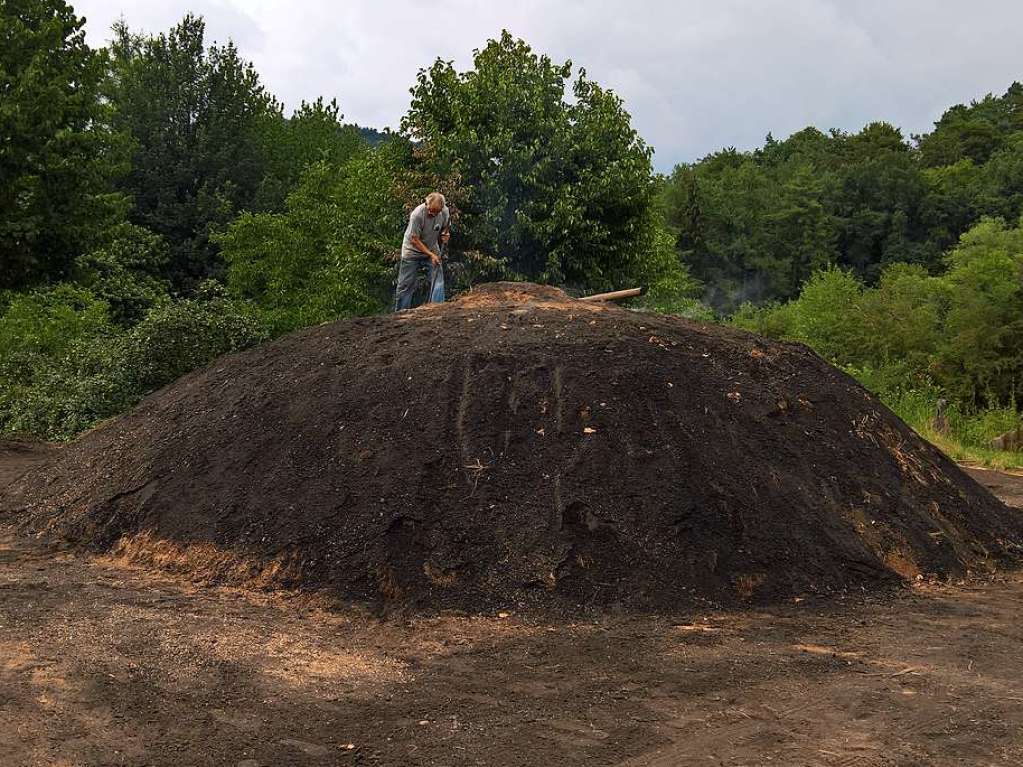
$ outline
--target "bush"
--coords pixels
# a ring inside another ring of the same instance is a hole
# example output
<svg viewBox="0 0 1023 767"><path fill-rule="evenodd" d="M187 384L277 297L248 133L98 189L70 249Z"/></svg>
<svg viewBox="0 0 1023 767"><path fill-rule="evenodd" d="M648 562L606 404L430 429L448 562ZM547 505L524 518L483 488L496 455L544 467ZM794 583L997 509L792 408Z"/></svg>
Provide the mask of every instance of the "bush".
<svg viewBox="0 0 1023 767"><path fill-rule="evenodd" d="M123 327L129 327L139 322L154 305L166 297L170 285L159 276L165 268L168 258L168 251L162 238L143 228L129 224L121 224L110 232L105 243L95 250L78 258L75 267L77 283L88 289L94 295L107 303L111 320Z"/></svg>
<svg viewBox="0 0 1023 767"><path fill-rule="evenodd" d="M396 152L387 144L376 150L366 150L340 167L321 162L309 167L295 191L289 197L284 214L242 214L219 239L228 265L228 286L233 296L252 302L273 334L344 317L378 312L390 305L395 257L406 215L391 186L397 167Z"/></svg>
<svg viewBox="0 0 1023 767"><path fill-rule="evenodd" d="M625 279L630 282L618 286L622 288L645 286L649 289L640 304L644 307L660 312L673 314L704 321L713 320L713 312L696 298L700 286L690 275L688 270L679 259L674 247L674 239L666 229L656 224L650 235L652 241L645 250L647 255L633 264Z"/></svg>
<svg viewBox="0 0 1023 767"><path fill-rule="evenodd" d="M818 272L804 285L792 317L791 337L810 346L827 359L839 365L855 363L861 360L866 336L864 321L862 284L849 272L833 267Z"/></svg>
<svg viewBox="0 0 1023 767"><path fill-rule="evenodd" d="M927 377L908 375L903 366L893 365L885 368L845 368L867 388L876 393L887 406L922 436L935 444L956 460L977 462L1002 467L1018 466L1023 460L1022 456L992 450L989 445L994 438L1019 425L1020 417L1014 402L1002 407L975 408L946 399L945 412L947 427L942 433L935 429L934 421L940 399L946 398L943 389Z"/></svg>
<svg viewBox="0 0 1023 767"><path fill-rule="evenodd" d="M804 286L798 299L784 304L771 303L759 308L749 303L743 304L730 319L731 324L771 337L799 341L808 345L834 364L846 365L862 363L866 333L862 284L849 272L832 267L815 273Z"/></svg>
<svg viewBox="0 0 1023 767"><path fill-rule="evenodd" d="M266 336L246 308L215 294L175 303L165 296L136 327L126 330L111 319L109 304L81 287L60 284L52 289L8 297L0 318L0 433L32 435L51 440L68 439L104 419L127 410L149 392L227 352L249 346Z"/></svg>
<svg viewBox="0 0 1023 767"><path fill-rule="evenodd" d="M126 361L142 392L154 390L197 368L202 367L223 354L252 346L266 338L266 332L249 307L229 300L215 289L213 284L207 284L200 299L163 302L152 310L127 336Z"/></svg>
<svg viewBox="0 0 1023 767"><path fill-rule="evenodd" d="M777 339L792 338L794 331L794 318L796 306L794 302L782 304L772 302L760 307L756 306L750 302L746 302L729 318L729 322L736 326L758 334Z"/></svg>
<svg viewBox="0 0 1023 767"><path fill-rule="evenodd" d="M82 287L59 285L53 288L10 297L0 319L0 432L32 434L50 439L69 437L99 419L119 411L134 401L132 386L126 386L119 364L123 345L123 331L110 320L107 304Z"/></svg>

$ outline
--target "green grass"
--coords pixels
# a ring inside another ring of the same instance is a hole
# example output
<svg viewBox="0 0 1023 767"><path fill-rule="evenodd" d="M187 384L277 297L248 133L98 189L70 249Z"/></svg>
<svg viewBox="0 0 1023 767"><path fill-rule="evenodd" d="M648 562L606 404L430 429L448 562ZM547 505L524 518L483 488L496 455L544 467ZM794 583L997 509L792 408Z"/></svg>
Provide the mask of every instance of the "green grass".
<svg viewBox="0 0 1023 767"><path fill-rule="evenodd" d="M880 399L922 437L933 444L957 462L1004 470L1023 469L1023 452L994 450L988 446L991 440L1019 425L1021 417L1014 407L990 408L973 412L964 412L955 406L949 406L947 411L948 429L946 433L940 433L934 427L933 419L937 406L937 397L932 390L904 390L894 393L882 394Z"/></svg>

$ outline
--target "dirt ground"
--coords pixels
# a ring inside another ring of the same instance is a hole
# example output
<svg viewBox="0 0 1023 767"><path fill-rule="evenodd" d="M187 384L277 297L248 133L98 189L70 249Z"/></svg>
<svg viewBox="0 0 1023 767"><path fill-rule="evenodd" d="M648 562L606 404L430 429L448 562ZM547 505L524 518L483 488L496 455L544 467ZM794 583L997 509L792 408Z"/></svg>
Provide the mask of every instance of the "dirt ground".
<svg viewBox="0 0 1023 767"><path fill-rule="evenodd" d="M233 765L631 765L998 765L1023 763L1023 573L952 586L923 585L897 596L798 601L768 609L641 617L617 615L565 624L509 613L485 617L377 618L366 614L325 609L297 596L209 588L102 558L47 551L0 532L0 765ZM1012 502L1023 505L1023 478L978 470L971 473ZM0 484L9 481L40 456L10 448L0 459Z"/></svg>

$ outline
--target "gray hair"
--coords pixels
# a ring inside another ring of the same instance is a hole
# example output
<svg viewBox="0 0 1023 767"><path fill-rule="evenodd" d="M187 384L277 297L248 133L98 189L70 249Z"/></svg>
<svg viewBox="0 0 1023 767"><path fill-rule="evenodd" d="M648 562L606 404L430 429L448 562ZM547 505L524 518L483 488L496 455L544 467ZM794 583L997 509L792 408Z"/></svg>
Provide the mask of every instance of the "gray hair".
<svg viewBox="0 0 1023 767"><path fill-rule="evenodd" d="M444 195L438 192L432 192L426 196L425 201L428 206L432 206L434 203L439 201L442 207L446 205L446 201Z"/></svg>

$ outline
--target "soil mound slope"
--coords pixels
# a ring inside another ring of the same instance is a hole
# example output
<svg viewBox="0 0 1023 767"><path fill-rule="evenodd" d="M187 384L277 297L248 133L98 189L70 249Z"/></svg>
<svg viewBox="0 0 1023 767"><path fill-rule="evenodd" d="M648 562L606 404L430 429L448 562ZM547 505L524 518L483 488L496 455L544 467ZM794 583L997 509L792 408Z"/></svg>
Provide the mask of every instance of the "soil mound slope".
<svg viewBox="0 0 1023 767"><path fill-rule="evenodd" d="M722 602L876 586L923 574L957 574L1015 556L1023 539L1022 515L1010 510L914 433L857 384L801 345L771 342L740 331L573 300L553 288L496 283L444 305L314 327L240 354L228 356L154 394L133 411L66 446L51 465L15 481L2 506L29 529L85 544L267 583L328 589L347 598L469 608L525 602L671 608L704 599Z"/></svg>

